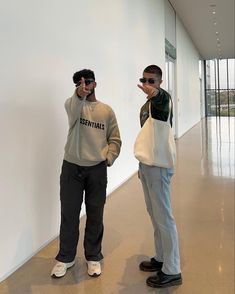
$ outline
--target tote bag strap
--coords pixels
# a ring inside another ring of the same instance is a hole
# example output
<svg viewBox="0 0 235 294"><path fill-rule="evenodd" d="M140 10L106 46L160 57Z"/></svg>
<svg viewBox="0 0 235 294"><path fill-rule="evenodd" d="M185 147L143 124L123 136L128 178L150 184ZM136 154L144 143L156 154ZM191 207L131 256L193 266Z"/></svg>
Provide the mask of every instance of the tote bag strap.
<svg viewBox="0 0 235 294"><path fill-rule="evenodd" d="M167 122L168 124L170 121L171 112L172 106L172 101L170 97L169 100L169 112ZM152 118L151 111L151 100L149 103L149 117Z"/></svg>

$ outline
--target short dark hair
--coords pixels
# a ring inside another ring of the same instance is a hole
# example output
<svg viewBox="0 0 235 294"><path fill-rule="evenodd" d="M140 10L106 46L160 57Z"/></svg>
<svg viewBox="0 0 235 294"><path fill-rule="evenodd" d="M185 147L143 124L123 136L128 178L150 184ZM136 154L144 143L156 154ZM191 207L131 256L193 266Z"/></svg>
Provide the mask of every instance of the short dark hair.
<svg viewBox="0 0 235 294"><path fill-rule="evenodd" d="M84 69L82 70L81 70L77 72L74 73L73 78L73 82L76 84L80 81L83 76L84 78L85 79L90 79L88 78L95 80L95 75L93 71L89 69Z"/></svg>
<svg viewBox="0 0 235 294"><path fill-rule="evenodd" d="M152 73L157 75L161 80L162 78L162 71L160 67L156 65L151 65L147 66L144 70L144 72L148 73Z"/></svg>

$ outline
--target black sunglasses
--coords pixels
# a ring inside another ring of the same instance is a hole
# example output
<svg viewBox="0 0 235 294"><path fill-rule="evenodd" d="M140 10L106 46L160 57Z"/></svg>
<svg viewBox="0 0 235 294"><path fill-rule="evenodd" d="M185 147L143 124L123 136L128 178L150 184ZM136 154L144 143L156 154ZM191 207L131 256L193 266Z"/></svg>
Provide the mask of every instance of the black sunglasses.
<svg viewBox="0 0 235 294"><path fill-rule="evenodd" d="M93 82L95 81L93 80L85 79L87 80L84 80L86 86L89 85ZM81 81L79 81L76 85L77 87L81 85Z"/></svg>
<svg viewBox="0 0 235 294"><path fill-rule="evenodd" d="M148 78L141 78L138 80L142 83L144 83L148 82L150 84L154 84L156 80L152 78L146 79Z"/></svg>

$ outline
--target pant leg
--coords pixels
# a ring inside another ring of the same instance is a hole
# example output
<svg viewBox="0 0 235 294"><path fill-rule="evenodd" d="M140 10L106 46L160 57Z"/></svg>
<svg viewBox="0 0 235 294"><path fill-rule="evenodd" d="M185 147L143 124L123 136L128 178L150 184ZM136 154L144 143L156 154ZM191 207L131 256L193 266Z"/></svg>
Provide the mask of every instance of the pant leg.
<svg viewBox="0 0 235 294"><path fill-rule="evenodd" d="M163 272L167 274L175 274L180 273L180 262L178 240L178 235L174 218L172 212L170 194L170 180L173 173L171 169L162 168L156 167L152 167L145 165L141 165L143 173L148 182L149 195L151 203L152 209L152 215L155 221L160 232L162 251L163 249Z"/></svg>
<svg viewBox="0 0 235 294"><path fill-rule="evenodd" d="M85 186L85 193L86 215L87 218L86 223L84 241L85 256L87 260L99 261L104 258L101 251L102 247L102 243L104 227L103 222L103 215L104 207L106 199L107 175L107 168L104 162L103 164L99 165L88 172L86 179Z"/></svg>
<svg viewBox="0 0 235 294"><path fill-rule="evenodd" d="M158 224L155 219L153 213L152 203L151 202L150 191L148 187L148 179L146 179L141 167L141 163L139 167L139 174L142 185L143 190L145 198L146 207L151 219L154 231L154 237L155 251L155 255L154 257L157 261L162 262L163 262L163 253L161 237L160 231L158 227Z"/></svg>
<svg viewBox="0 0 235 294"><path fill-rule="evenodd" d="M60 246L58 255L56 257L57 260L63 262L70 262L74 260L76 255L77 246L79 237L79 227L81 206L83 201L84 180L81 173L80 173L77 165L64 161L60 178L60 189L61 211L60 240Z"/></svg>

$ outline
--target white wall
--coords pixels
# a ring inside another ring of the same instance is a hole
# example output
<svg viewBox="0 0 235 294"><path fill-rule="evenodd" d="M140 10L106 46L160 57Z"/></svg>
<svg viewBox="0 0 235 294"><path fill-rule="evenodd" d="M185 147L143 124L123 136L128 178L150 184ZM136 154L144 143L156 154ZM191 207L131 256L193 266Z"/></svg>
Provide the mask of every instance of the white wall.
<svg viewBox="0 0 235 294"><path fill-rule="evenodd" d="M165 37L176 49L176 15L175 11L172 6L168 0L167 0L164 2L165 16Z"/></svg>
<svg viewBox="0 0 235 294"><path fill-rule="evenodd" d="M176 25L176 37L177 51L176 68L177 90L176 94L177 96L177 103L176 107L178 115L178 137L180 137L188 130L200 121L201 117L200 112L200 95L199 72L199 61L200 57L197 50L194 45L189 36L186 30L182 24L179 18L177 16Z"/></svg>
<svg viewBox="0 0 235 294"><path fill-rule="evenodd" d="M164 68L165 61L164 44L164 0L148 0L147 6L143 0L98 0L45 0L37 1L33 0L7 1L2 0L1 4L0 19L0 34L1 38L0 57L0 131L1 135L0 170L0 249L0 282L59 233L59 176L67 130L67 118L64 109L64 100L73 93L72 74L76 71L85 67L95 70L97 81L97 98L111 105L117 114L123 143L121 154L109 172L108 193L117 187L137 170L137 163L133 156L133 143L139 128L139 107L145 101L145 97L136 86L143 69L147 65L154 63Z"/></svg>

